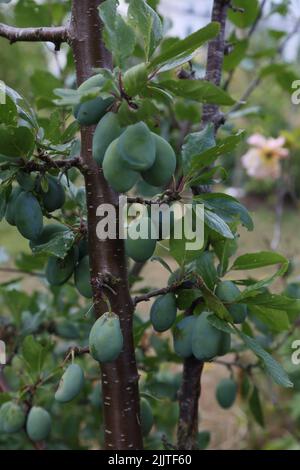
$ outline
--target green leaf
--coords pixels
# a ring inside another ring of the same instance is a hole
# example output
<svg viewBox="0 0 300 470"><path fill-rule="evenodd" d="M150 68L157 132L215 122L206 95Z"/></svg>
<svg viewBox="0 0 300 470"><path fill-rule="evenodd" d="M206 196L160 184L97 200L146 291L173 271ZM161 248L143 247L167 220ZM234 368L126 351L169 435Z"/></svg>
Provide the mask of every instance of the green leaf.
<svg viewBox="0 0 300 470"><path fill-rule="evenodd" d="M224 276L228 269L229 263L229 258L236 252L237 248L237 243L236 239L222 239L213 243L214 250L218 258L220 263L218 267L218 273L220 277Z"/></svg>
<svg viewBox="0 0 300 470"><path fill-rule="evenodd" d="M16 5L14 10L15 16L15 20L16 26L23 27L35 27L48 26L52 24L51 9L49 9L47 4L38 4L33 0L20 0Z"/></svg>
<svg viewBox="0 0 300 470"><path fill-rule="evenodd" d="M300 299L291 298L283 295L270 294L269 292L265 292L252 297L247 299L246 303L250 305L252 304L264 306L275 309L289 311L300 311Z"/></svg>
<svg viewBox="0 0 300 470"><path fill-rule="evenodd" d="M32 76L31 75L30 82L32 87L32 91L37 101L37 106L39 109L46 108L53 108L54 104L53 102L54 96L53 90L61 86L62 84L60 80L46 70L36 70Z"/></svg>
<svg viewBox="0 0 300 470"><path fill-rule="evenodd" d="M243 303L248 304L250 312L254 315L261 321L268 326L270 330L276 333L279 333L290 328L290 322L287 314L284 310L280 310L257 305L249 305L247 301ZM257 299L255 297L253 300Z"/></svg>
<svg viewBox="0 0 300 470"><path fill-rule="evenodd" d="M254 225L252 219L247 209L233 197L222 193L216 193L212 194L208 193L194 197L194 200L204 203L206 208L213 211L218 215L227 223L232 223L238 221L240 221L248 230L253 231Z"/></svg>
<svg viewBox="0 0 300 470"><path fill-rule="evenodd" d="M193 270L199 274L206 284L210 290L213 290L217 280L218 276L214 263L214 256L212 252L204 251L206 252L201 253L192 264Z"/></svg>
<svg viewBox="0 0 300 470"><path fill-rule="evenodd" d="M246 270L255 269L263 267L270 266L278 264L288 264L288 260L283 256L277 253L271 252L266 252L249 253L241 256L236 259L231 269L238 270Z"/></svg>
<svg viewBox="0 0 300 470"><path fill-rule="evenodd" d="M200 288L202 292L205 302L206 305L208 309L209 310L216 314L217 317L222 320L232 321L230 314L225 306L219 298L213 293L211 289L209 289L203 279L203 283L201 283Z"/></svg>
<svg viewBox="0 0 300 470"><path fill-rule="evenodd" d="M35 140L34 135L28 127L17 127L0 125L0 155L16 158L21 157L27 157L33 152Z"/></svg>
<svg viewBox="0 0 300 470"><path fill-rule="evenodd" d="M205 225L220 234L225 238L232 239L234 239L234 236L229 227L223 219L213 212L209 211L210 210L205 210Z"/></svg>
<svg viewBox="0 0 300 470"><path fill-rule="evenodd" d="M168 264L162 257L158 256L153 256L151 259L152 262L155 261L159 262L167 271L172 274L173 272L171 268Z"/></svg>
<svg viewBox="0 0 300 470"><path fill-rule="evenodd" d="M186 176L189 172L190 168L193 157L200 154L208 149L215 147L215 136L213 123L209 125L205 126L201 131L189 134L186 138L183 146L182 147L182 155L183 171Z"/></svg>
<svg viewBox="0 0 300 470"><path fill-rule="evenodd" d="M113 55L116 63L120 66L122 66L126 58L131 56L134 50L136 39L134 31L131 27L117 11L119 4L119 0L107 0L99 6L99 13L105 27L103 36L106 45Z"/></svg>
<svg viewBox="0 0 300 470"><path fill-rule="evenodd" d="M42 245L35 245L32 249L33 253L44 253L55 256L59 258L64 259L74 242L76 236L74 232L66 228L66 231L56 233L54 237L47 243Z"/></svg>
<svg viewBox="0 0 300 470"><path fill-rule="evenodd" d="M244 131L239 131L237 134L229 136L217 143L217 145L208 149L203 152L193 156L191 164L191 175L196 174L201 169L210 165L219 157L233 151L235 147L239 144L244 136Z"/></svg>
<svg viewBox="0 0 300 470"><path fill-rule="evenodd" d="M235 100L226 92L221 88L208 81L204 80L192 80L187 79L183 80L166 80L159 82L160 86L164 89L166 89L171 92L176 96L185 98L204 103L215 104L219 105L230 106L234 104Z"/></svg>
<svg viewBox="0 0 300 470"><path fill-rule="evenodd" d="M42 368L48 352L49 348L42 345L34 339L34 337L30 335L25 338L22 345L22 354L27 366L28 370L38 374L42 371Z"/></svg>
<svg viewBox="0 0 300 470"><path fill-rule="evenodd" d="M150 61L149 68L151 70L161 71L166 71L181 65L191 59L196 51L204 44L217 36L220 28L219 23L215 22L209 24L205 27L193 33L184 39L177 41L157 56Z"/></svg>
<svg viewBox="0 0 300 470"><path fill-rule="evenodd" d="M133 25L143 39L143 46L145 54L145 59L147 62L161 41L163 36L163 29L161 21L157 13L147 4L145 0L130 0L128 11L128 16L130 24Z"/></svg>
<svg viewBox="0 0 300 470"><path fill-rule="evenodd" d="M248 348L250 348L256 355L258 357L262 360L266 369L268 373L278 385L289 388L293 387L293 383L290 380L287 374L279 363L268 353L252 338L246 335L242 332L236 329L237 333L242 339Z"/></svg>
<svg viewBox="0 0 300 470"><path fill-rule="evenodd" d="M293 82L297 80L298 78L297 72L293 69L289 63L277 63L275 64L271 64L262 68L260 74L262 78L266 77L271 76L273 81L275 79L279 86L285 91L290 93L292 86Z"/></svg>
<svg viewBox="0 0 300 470"><path fill-rule="evenodd" d="M2 302L5 306L10 312L16 324L19 325L20 323L21 315L23 311L29 308L31 302L31 298L23 292L19 291L15 289L8 290L1 287L0 292L2 298Z"/></svg>
<svg viewBox="0 0 300 470"><path fill-rule="evenodd" d="M289 264L288 260L281 255L273 252L258 252L260 253L255 253L243 255L236 259L231 269L237 270L241 270L254 269L267 266L276 265L280 263L281 265L277 271L273 275L269 277L253 283L248 286L241 294L239 298L240 301L250 296L257 295L261 289L266 287L272 283L275 279L283 275L287 271Z"/></svg>
<svg viewBox="0 0 300 470"><path fill-rule="evenodd" d="M240 41L235 37L229 39L229 43L233 44L233 50L227 55L225 55L224 60L224 70L229 72L230 71L236 68L243 59L247 50L248 46L249 43L247 39L240 40Z"/></svg>
<svg viewBox="0 0 300 470"><path fill-rule="evenodd" d="M231 327L229 323L215 315L212 314L207 317L208 321L216 328L226 333L231 334L236 334L236 333L235 329Z"/></svg>
<svg viewBox="0 0 300 470"><path fill-rule="evenodd" d="M8 95L6 93L5 99L5 103L0 103L0 124L13 125L17 123L18 116L17 107L15 103L12 98Z"/></svg>
<svg viewBox="0 0 300 470"><path fill-rule="evenodd" d="M249 399L249 408L252 414L256 421L260 426L264 427L264 418L263 411L260 399L259 392L256 386L254 386L253 390Z"/></svg>
<svg viewBox="0 0 300 470"><path fill-rule="evenodd" d="M232 9L228 9L228 17L232 23L236 26L240 28L246 28L252 25L256 19L259 13L260 6L258 0L232 0L231 4L234 7L243 9L245 11L235 11Z"/></svg>
<svg viewBox="0 0 300 470"><path fill-rule="evenodd" d="M222 182L226 181L228 177L228 174L224 168L219 165L217 165L207 171L204 171L200 173L200 175L188 180L186 184L190 187L200 185L204 185L219 184Z"/></svg>

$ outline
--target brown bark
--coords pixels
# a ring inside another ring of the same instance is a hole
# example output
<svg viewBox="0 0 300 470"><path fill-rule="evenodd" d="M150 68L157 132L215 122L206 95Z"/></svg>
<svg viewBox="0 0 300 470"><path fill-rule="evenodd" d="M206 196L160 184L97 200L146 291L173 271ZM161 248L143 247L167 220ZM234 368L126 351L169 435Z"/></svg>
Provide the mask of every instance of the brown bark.
<svg viewBox="0 0 300 470"><path fill-rule="evenodd" d="M142 440L139 419L139 408L138 375L135 358L132 331L132 324L133 306L129 291L127 280L128 276L124 250L124 242L120 240L99 240L96 233L97 220L96 211L99 204L104 203L117 204L117 194L112 191L103 177L102 171L93 160L91 151L94 128L89 127L81 129L81 157L86 168L85 175L85 181L87 200L91 275L94 293L94 299L96 315L100 316L106 310L103 304L99 299L99 290L96 286L96 282L100 274L108 274L120 280L114 287L116 295L106 292L112 306L113 311L119 315L124 339L124 349L119 357L115 362L101 365L103 397L104 397L105 445L107 449L129 450L142 448ZM76 68L78 85L93 74L93 67L111 67L112 60L101 40L101 24L97 8L101 2L97 0L74 0L73 4L70 37Z"/></svg>
<svg viewBox="0 0 300 470"><path fill-rule="evenodd" d="M56 46L57 49L59 49L60 44L68 41L68 28L63 26L57 27L48 27L26 28L18 28L1 23L0 24L0 36L5 38L9 40L11 44L21 41L30 42L38 42L42 41L53 42Z"/></svg>
<svg viewBox="0 0 300 470"><path fill-rule="evenodd" d="M179 394L180 410L180 414L178 426L177 441L177 448L181 450L192 450L196 448L196 441L198 430L198 403L201 391L201 384L200 380L204 363L191 356L190 358L185 359L184 364L182 382Z"/></svg>
<svg viewBox="0 0 300 470"><path fill-rule="evenodd" d="M207 56L206 75L205 79L213 83L218 86L221 84L222 71L224 58L225 46L225 31L227 12L230 3L229 0L214 0L211 21L215 21L220 23L220 32L218 36L209 43ZM222 123L222 116L219 115L219 109L218 105L212 105L208 104L203 106L202 124L203 126L209 123L214 123L216 130Z"/></svg>

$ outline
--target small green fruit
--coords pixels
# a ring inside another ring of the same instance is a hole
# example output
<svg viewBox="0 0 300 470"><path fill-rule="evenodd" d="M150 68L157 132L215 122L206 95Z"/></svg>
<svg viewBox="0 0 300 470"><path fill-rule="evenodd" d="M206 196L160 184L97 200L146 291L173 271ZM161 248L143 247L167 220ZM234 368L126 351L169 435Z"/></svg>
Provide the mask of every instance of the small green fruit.
<svg viewBox="0 0 300 470"><path fill-rule="evenodd" d="M169 293L164 295L157 298L153 304L151 308L150 315L150 320L152 324L154 329L159 332L163 332L169 329L174 324L176 317L177 312L176 299L175 294Z"/></svg>
<svg viewBox="0 0 300 470"><path fill-rule="evenodd" d="M30 240L35 240L41 235L43 228L43 216L42 211L40 205L38 201L31 193L27 192L21 192L17 198L14 204L15 216L15 222L18 229L22 236Z"/></svg>
<svg viewBox="0 0 300 470"><path fill-rule="evenodd" d="M96 161L98 165L102 166L103 161L105 153L107 149L112 142L119 137L122 131L118 121L117 113L109 112L101 119L96 128L93 139L93 145L92 149L93 157Z"/></svg>
<svg viewBox="0 0 300 470"><path fill-rule="evenodd" d="M21 407L12 401L8 401L3 404L0 409L0 427L3 433L14 433L20 431L24 425L25 421L25 415Z"/></svg>
<svg viewBox="0 0 300 470"><path fill-rule="evenodd" d="M117 147L120 155L123 161L131 170L140 171L144 171L153 166L155 159L156 153L155 141L151 132L144 122L139 122L139 123L128 126L121 136L119 137Z"/></svg>
<svg viewBox="0 0 300 470"><path fill-rule="evenodd" d="M114 97L109 97L104 99L101 97L96 97L96 98L86 101L75 106L73 111L75 117L79 123L83 126L87 126L97 124L114 101ZM79 86L78 90L82 92L87 91L93 88L98 87L102 87L106 79L100 73L91 77Z"/></svg>
<svg viewBox="0 0 300 470"><path fill-rule="evenodd" d="M14 226L16 225L15 220L15 214L16 216L15 207L15 203L18 197L22 191L21 187L18 186L13 188L8 200L5 217L6 221L11 225Z"/></svg>
<svg viewBox="0 0 300 470"><path fill-rule="evenodd" d="M169 183L175 171L176 167L176 156L174 151L168 142L160 136L156 134L152 133L154 139L155 145L155 160L153 165L148 170L143 172L142 175L143 179L149 184L153 186L159 187L163 187Z"/></svg>
<svg viewBox="0 0 300 470"><path fill-rule="evenodd" d="M192 350L194 355L198 360L205 361L209 361L217 356L221 356L229 352L230 348L231 339L229 334L219 330L210 324L207 318L211 313L209 312L202 312L195 321L194 329L192 335Z"/></svg>
<svg viewBox="0 0 300 470"><path fill-rule="evenodd" d="M222 379L219 383L216 389L216 398L219 404L222 408L226 409L230 408L233 404L236 398L237 394L237 386L236 382L232 379L230 378L226 378L228 379Z"/></svg>
<svg viewBox="0 0 300 470"><path fill-rule="evenodd" d="M137 181L139 177L139 174L131 169L125 164L120 155L118 148L118 139L115 139L109 146L105 154L103 162L103 170L104 176L107 181L112 188L116 191L121 193L129 191L134 185Z"/></svg>
<svg viewBox="0 0 300 470"><path fill-rule="evenodd" d="M32 174L24 172L20 170L17 174L16 179L22 189L26 191L33 191L35 188L35 179Z"/></svg>
<svg viewBox="0 0 300 470"><path fill-rule="evenodd" d="M64 189L62 185L58 180L58 179L52 176L47 177L48 184L48 188L47 192L41 192L41 197L44 207L48 212L52 212L59 209L64 205L65 201L65 193Z"/></svg>
<svg viewBox="0 0 300 470"><path fill-rule="evenodd" d="M142 433L145 437L149 434L154 423L154 420L152 411L151 407L149 403L145 398L141 398L140 403L140 411L141 423Z"/></svg>
<svg viewBox="0 0 300 470"><path fill-rule="evenodd" d="M64 259L62 259L52 256L49 257L48 262L46 268L46 278L50 285L55 286L59 286L63 284L68 281L68 280L72 275L74 271L75 265L75 258L74 251L72 248L71 250Z"/></svg>
<svg viewBox="0 0 300 470"><path fill-rule="evenodd" d="M87 255L82 258L79 262L75 269L74 279L75 281L75 285L80 294L87 298L92 298L93 293L92 290L90 276L90 271L89 256Z"/></svg>
<svg viewBox="0 0 300 470"><path fill-rule="evenodd" d="M154 225L148 217L144 217L134 220L129 224L127 237L125 240L125 248L126 254L136 262L143 262L147 260L152 256L154 252L156 247L156 243L157 239L152 237L156 235L156 230ZM142 238L134 238L135 234L136 235L140 233ZM148 238L144 238L145 235Z"/></svg>
<svg viewBox="0 0 300 470"><path fill-rule="evenodd" d="M55 400L61 403L65 403L72 400L79 394L83 387L84 383L84 374L82 368L77 364L71 364L66 370L63 375L60 381L59 386L55 394Z"/></svg>
<svg viewBox="0 0 300 470"><path fill-rule="evenodd" d="M47 411L44 408L33 406L30 411L27 418L26 429L28 435L31 440L35 442L45 440L49 436L51 429L51 417Z"/></svg>
<svg viewBox="0 0 300 470"><path fill-rule="evenodd" d="M175 352L179 357L183 358L187 358L192 356L192 334L194 329L194 325L197 318L191 315L184 318L179 322L175 326L173 334L174 348Z"/></svg>
<svg viewBox="0 0 300 470"><path fill-rule="evenodd" d="M107 312L102 315L94 324L91 330L89 338L89 346L92 357L99 362L111 362L117 359L123 348L123 337L120 325L119 317L114 313Z"/></svg>
<svg viewBox="0 0 300 470"><path fill-rule="evenodd" d="M229 281L223 281L217 286L216 291L216 295L224 302L235 302L238 297L240 296L240 292L237 286L233 282ZM247 306L243 304L234 304L236 305L231 305L227 307L229 312L233 319L234 323L238 324L244 322L246 318L247 314Z"/></svg>

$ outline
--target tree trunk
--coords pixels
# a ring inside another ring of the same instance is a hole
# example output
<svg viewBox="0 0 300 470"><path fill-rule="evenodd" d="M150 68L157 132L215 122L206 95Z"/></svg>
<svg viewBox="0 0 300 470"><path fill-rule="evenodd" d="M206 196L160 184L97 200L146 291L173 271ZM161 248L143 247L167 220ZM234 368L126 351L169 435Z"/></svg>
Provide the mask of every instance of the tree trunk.
<svg viewBox="0 0 300 470"><path fill-rule="evenodd" d="M183 371L183 377L181 387L179 393L179 417L177 435L177 448L183 450L190 450L196 447L196 441L198 429L198 413L199 401L201 390L201 379L204 363L198 360L194 357L190 357L184 360ZM230 0L214 0L211 17L211 21L219 22L220 26L220 32L218 36L209 43L208 47L205 79L219 86L221 82L225 48L225 33L227 13L230 4ZM214 124L216 134L219 127L222 123L222 115L219 114L219 105L204 104L201 122L201 129L210 123ZM202 193L211 192L212 189L210 185L192 187L193 194L197 195ZM190 316L194 311L190 311L185 313Z"/></svg>
<svg viewBox="0 0 300 470"><path fill-rule="evenodd" d="M107 292L113 311L119 315L124 339L124 349L116 361L108 364L101 364L102 384L104 408L104 423L105 445L106 449L126 450L143 448L139 418L139 406L138 375L135 358L132 331L133 306L127 281L128 277L123 240L99 240L96 233L97 220L96 213L98 205L105 203L117 206L118 201L116 193L111 190L103 176L102 170L98 167L92 157L92 142L94 127L82 127L81 132L81 156L86 167L85 176L85 184L87 197L89 250L94 306L97 317L105 312L105 305L98 299L101 297L97 281L100 275L109 274L120 281L113 287L117 295ZM73 0L71 28L71 43L76 69L78 86L93 73L93 68L98 67L112 68L112 60L101 39L101 31L102 27L97 8L101 2L100 0Z"/></svg>

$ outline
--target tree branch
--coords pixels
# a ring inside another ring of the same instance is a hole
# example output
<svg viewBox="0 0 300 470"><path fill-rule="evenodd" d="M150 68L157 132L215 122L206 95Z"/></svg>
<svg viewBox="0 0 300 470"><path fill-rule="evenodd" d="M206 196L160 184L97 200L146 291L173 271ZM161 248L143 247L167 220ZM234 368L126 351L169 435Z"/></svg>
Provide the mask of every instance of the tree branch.
<svg viewBox="0 0 300 470"><path fill-rule="evenodd" d="M48 27L26 28L18 28L1 23L0 24L0 37L8 39L11 44L22 41L27 42L40 42L45 41L54 43L56 50L59 50L61 44L69 41L69 28L64 26L58 27Z"/></svg>
<svg viewBox="0 0 300 470"><path fill-rule="evenodd" d="M225 49L225 31L227 12L230 2L229 0L214 0L211 21L220 23L220 32L218 36L209 43L207 57L206 74L205 79L218 86L220 85L222 73ZM207 104L203 106L202 124L203 128L207 123L214 123L216 131L222 123L222 118L220 114L218 105Z"/></svg>
<svg viewBox="0 0 300 470"><path fill-rule="evenodd" d="M155 297L169 293L174 292L180 287L183 282L184 281L180 281L169 286L159 289L154 290L148 293L138 296L137 296L133 299L133 303L135 307L140 302L148 301L153 297Z"/></svg>

